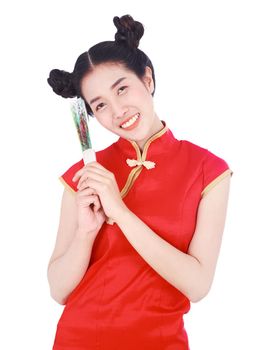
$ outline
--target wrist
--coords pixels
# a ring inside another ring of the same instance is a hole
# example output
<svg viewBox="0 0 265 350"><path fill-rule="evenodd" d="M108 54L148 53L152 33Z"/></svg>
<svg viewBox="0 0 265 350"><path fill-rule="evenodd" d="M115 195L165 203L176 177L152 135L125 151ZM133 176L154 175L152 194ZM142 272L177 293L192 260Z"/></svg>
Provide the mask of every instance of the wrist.
<svg viewBox="0 0 265 350"><path fill-rule="evenodd" d="M123 221L128 215L132 214L132 212L127 208L129 207L125 207L121 208L116 216L115 222L119 225L119 222Z"/></svg>
<svg viewBox="0 0 265 350"><path fill-rule="evenodd" d="M82 240L91 240L95 239L95 238L97 234L97 232L93 231L89 231L83 230L79 228L77 228L75 232L75 237Z"/></svg>

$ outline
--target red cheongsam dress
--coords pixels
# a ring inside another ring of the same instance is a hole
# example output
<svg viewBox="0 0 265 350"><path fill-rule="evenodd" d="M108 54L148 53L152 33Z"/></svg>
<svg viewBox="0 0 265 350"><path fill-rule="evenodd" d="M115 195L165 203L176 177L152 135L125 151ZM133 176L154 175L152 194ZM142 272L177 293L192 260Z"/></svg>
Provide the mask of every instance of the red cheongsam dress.
<svg viewBox="0 0 265 350"><path fill-rule="evenodd" d="M103 224L94 242L89 265L81 281L69 295L58 323L54 341L53 350L189 350L189 343L182 316L190 310L190 300L156 272L131 245L115 221L108 221ZM127 207L157 234L176 248L186 253L195 230L197 210L201 199L208 191L225 177L233 174L226 162L206 149L185 140L177 140L163 120L163 128L148 139L142 152L135 141L120 138L105 149L96 152L97 161L114 174L123 200ZM77 171L85 165L82 158L58 178L70 190L76 193L77 187L72 178Z"/></svg>

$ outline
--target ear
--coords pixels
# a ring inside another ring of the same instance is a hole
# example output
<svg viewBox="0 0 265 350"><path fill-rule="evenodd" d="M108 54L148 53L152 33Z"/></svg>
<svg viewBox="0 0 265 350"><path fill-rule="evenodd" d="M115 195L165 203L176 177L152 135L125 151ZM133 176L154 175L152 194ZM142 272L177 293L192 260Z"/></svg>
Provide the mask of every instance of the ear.
<svg viewBox="0 0 265 350"><path fill-rule="evenodd" d="M152 71L150 67L148 66L146 66L145 70L145 74L143 78L144 83L146 87L150 93L151 95L154 90L154 83L152 75Z"/></svg>

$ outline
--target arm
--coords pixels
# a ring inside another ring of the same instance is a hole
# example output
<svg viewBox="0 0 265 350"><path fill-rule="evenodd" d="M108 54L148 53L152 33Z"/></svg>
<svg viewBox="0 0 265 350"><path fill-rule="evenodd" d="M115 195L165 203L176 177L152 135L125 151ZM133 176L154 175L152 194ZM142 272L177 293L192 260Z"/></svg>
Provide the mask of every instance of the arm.
<svg viewBox="0 0 265 350"><path fill-rule="evenodd" d="M76 216L76 211L75 194L67 189L65 189L63 194L61 207L60 222L55 247L48 265L47 273L50 289L50 293L54 300L61 304L65 304L68 296L83 278L89 263L93 244L95 237L94 233L81 232L78 230Z"/></svg>
<svg viewBox="0 0 265 350"><path fill-rule="evenodd" d="M117 223L130 243L150 266L167 281L183 293L191 302L196 302L202 299L208 292L212 283L217 260L219 253L224 226L227 208L230 182L230 177L226 177L213 188L201 199L198 210L196 228L191 242L187 254L179 250L163 239L153 231L141 220L129 210L123 211L119 217Z"/></svg>

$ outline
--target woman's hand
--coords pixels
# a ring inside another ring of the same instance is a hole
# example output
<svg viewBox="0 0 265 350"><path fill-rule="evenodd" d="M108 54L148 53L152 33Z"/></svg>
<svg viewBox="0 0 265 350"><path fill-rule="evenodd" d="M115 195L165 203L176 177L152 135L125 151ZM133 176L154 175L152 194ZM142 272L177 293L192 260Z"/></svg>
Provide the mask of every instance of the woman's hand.
<svg viewBox="0 0 265 350"><path fill-rule="evenodd" d="M79 231L85 233L93 234L97 235L102 225L106 221L106 217L102 208L99 198L96 193L92 188L83 188L78 190L76 196L77 211L78 229ZM90 205L93 204L93 207Z"/></svg>
<svg viewBox="0 0 265 350"><path fill-rule="evenodd" d="M105 215L113 219L116 221L122 211L128 209L124 203L121 197L120 193L114 174L105 168L98 162L94 161L85 165L83 168L76 172L72 180L75 182L79 179L77 187L79 191L83 191L85 189L93 190L99 197L101 205L102 205Z"/></svg>

